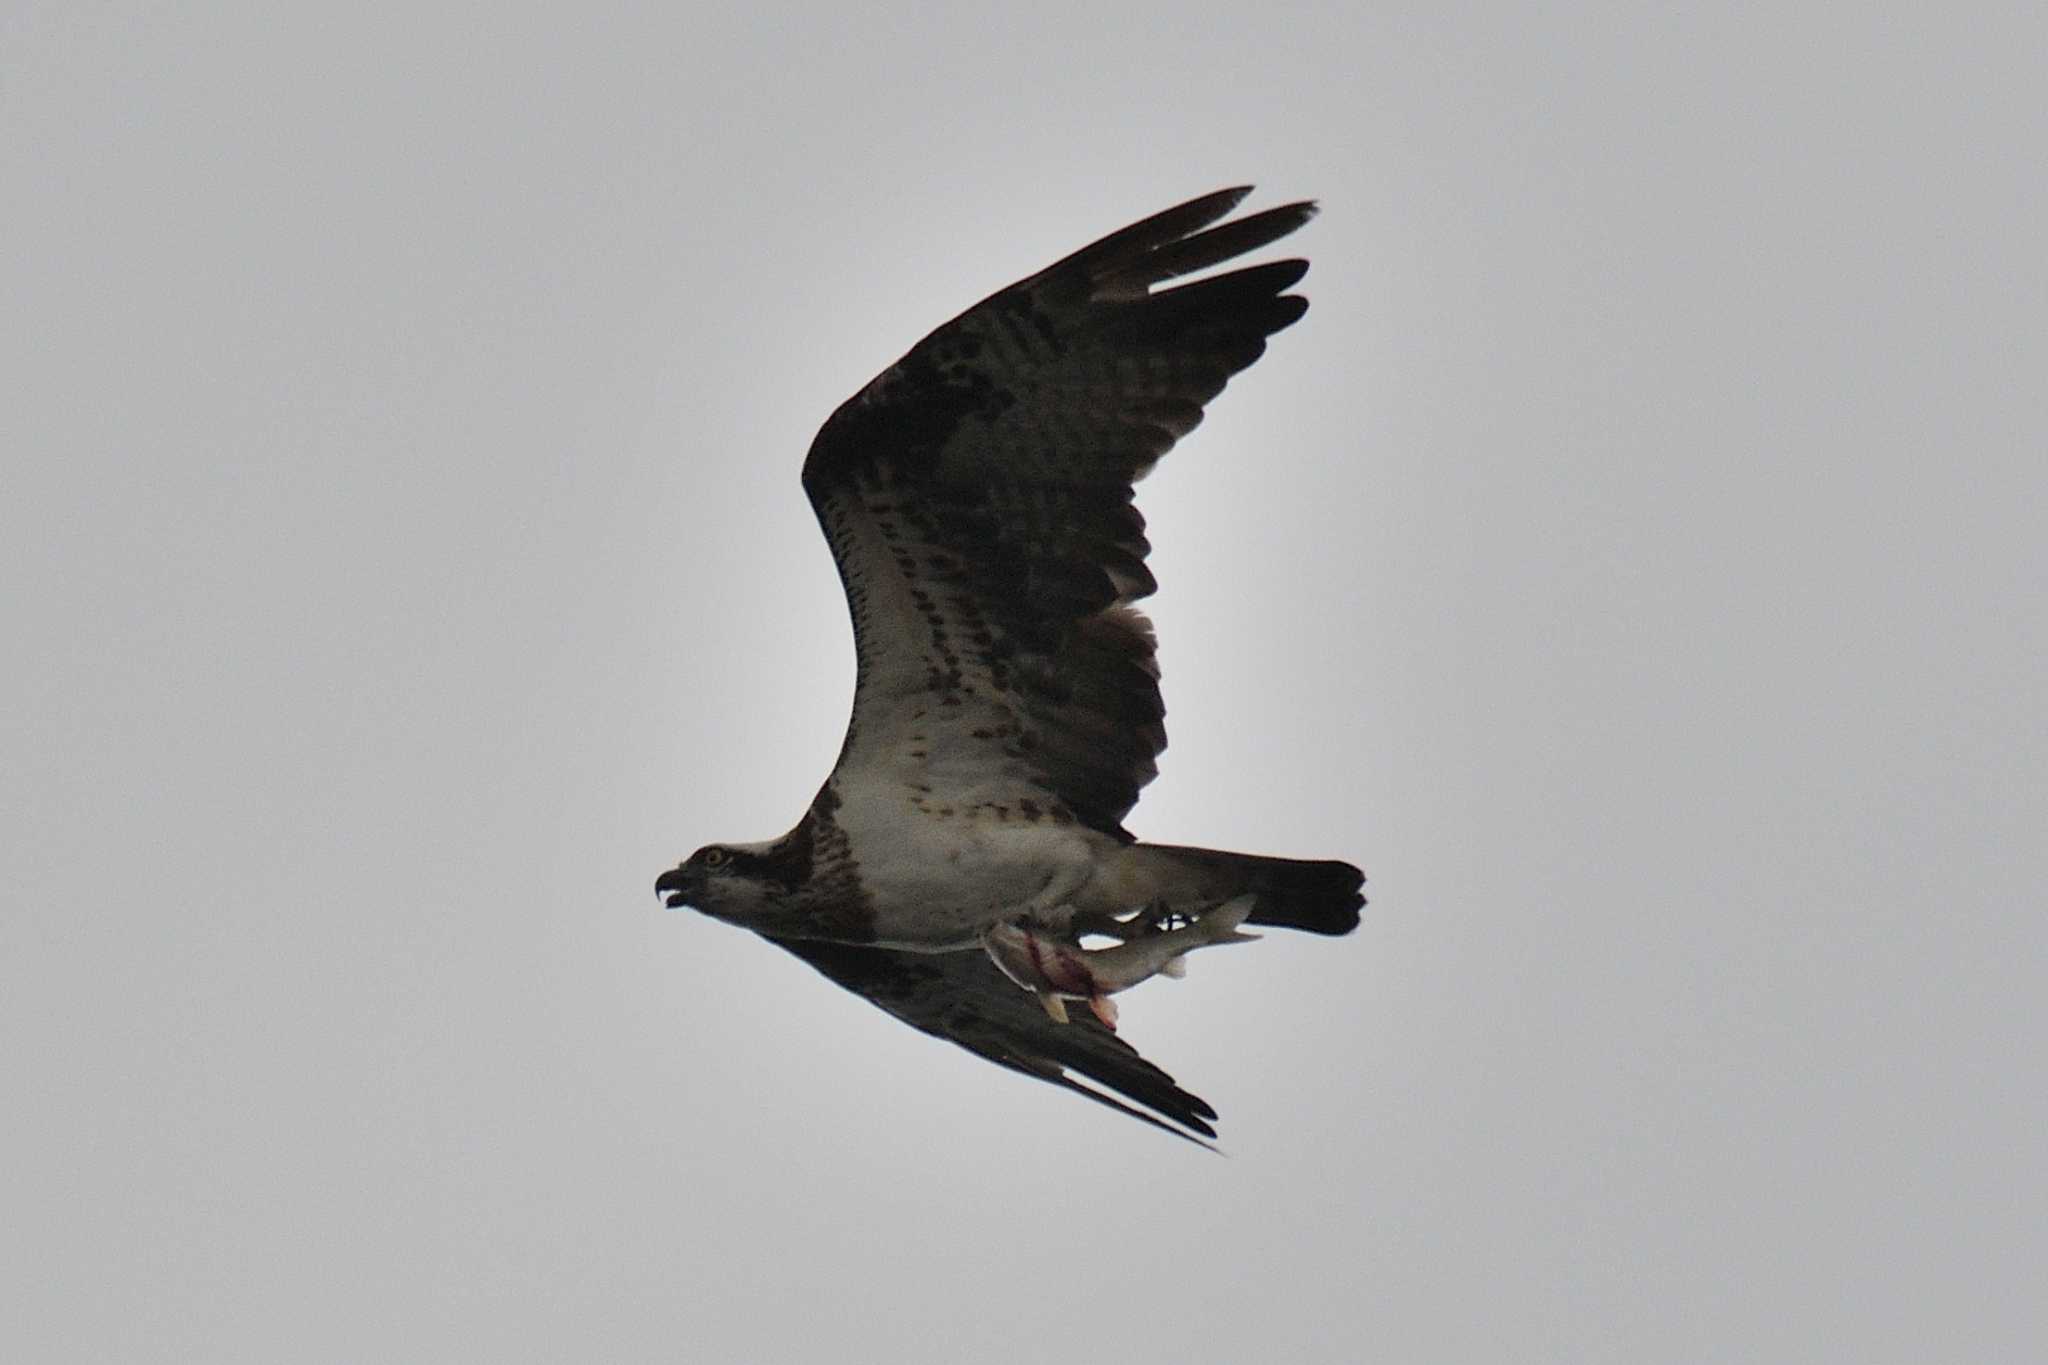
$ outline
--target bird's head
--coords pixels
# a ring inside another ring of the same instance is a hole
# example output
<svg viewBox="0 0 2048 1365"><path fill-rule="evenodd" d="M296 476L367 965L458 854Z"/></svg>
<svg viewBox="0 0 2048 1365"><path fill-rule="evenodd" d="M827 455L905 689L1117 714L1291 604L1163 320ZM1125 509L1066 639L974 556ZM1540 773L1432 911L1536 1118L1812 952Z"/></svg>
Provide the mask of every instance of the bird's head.
<svg viewBox="0 0 2048 1365"><path fill-rule="evenodd" d="M774 917L786 890L771 855L772 845L709 844L657 878L655 889L669 908L690 907L708 915L756 929Z"/></svg>

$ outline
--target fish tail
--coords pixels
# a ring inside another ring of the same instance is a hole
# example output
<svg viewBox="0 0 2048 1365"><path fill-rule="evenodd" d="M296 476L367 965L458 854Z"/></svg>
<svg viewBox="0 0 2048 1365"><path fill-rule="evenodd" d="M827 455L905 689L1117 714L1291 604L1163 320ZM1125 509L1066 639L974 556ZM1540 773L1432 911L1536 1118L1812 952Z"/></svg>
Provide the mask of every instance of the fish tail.
<svg viewBox="0 0 2048 1365"><path fill-rule="evenodd" d="M1256 941L1260 935L1242 932L1240 927L1245 923L1257 904L1257 896L1245 894L1233 898L1202 916L1198 923L1209 945Z"/></svg>

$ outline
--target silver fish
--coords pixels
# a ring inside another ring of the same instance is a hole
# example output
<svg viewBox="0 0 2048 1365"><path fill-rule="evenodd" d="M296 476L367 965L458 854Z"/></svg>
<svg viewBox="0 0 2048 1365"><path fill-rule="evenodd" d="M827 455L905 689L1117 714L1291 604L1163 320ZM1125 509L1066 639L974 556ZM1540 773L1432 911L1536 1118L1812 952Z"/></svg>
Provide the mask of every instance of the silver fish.
<svg viewBox="0 0 2048 1365"><path fill-rule="evenodd" d="M1161 973L1177 979L1185 974L1184 954L1197 948L1255 941L1259 936L1238 931L1257 900L1247 893L1224 903L1182 928L1146 933L1113 947L1088 950L1069 940L1036 932L1023 921L994 924L982 934L982 943L992 960L1013 982L1035 993L1052 1019L1068 1022L1065 1000L1085 1000L1104 1025L1114 1030L1118 1011L1108 997Z"/></svg>

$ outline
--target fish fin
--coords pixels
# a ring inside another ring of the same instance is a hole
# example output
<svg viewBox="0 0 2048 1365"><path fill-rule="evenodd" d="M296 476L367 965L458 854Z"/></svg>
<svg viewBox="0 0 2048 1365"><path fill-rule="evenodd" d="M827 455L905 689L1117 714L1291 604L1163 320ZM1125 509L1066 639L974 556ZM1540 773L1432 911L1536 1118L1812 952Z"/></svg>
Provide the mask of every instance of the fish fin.
<svg viewBox="0 0 2048 1365"><path fill-rule="evenodd" d="M1058 1023L1065 1024L1070 1022L1064 999L1049 991L1038 991L1037 997L1048 1016Z"/></svg>

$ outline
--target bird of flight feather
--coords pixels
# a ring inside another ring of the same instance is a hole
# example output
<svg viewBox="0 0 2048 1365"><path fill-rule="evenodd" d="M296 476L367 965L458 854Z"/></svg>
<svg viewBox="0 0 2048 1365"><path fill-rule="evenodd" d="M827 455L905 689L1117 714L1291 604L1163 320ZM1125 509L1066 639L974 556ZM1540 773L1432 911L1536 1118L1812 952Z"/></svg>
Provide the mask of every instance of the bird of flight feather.
<svg viewBox="0 0 2048 1365"><path fill-rule="evenodd" d="M1225 222L1249 187L1210 193L1113 233L981 302L939 328L840 407L819 431L803 467L803 484L832 550L852 614L858 668L852 714L838 762L799 823L779 840L706 845L656 881L658 895L756 932L913 1027L1192 1140L1214 1137L1215 1111L1118 1037L1110 995L1156 974L1179 975L1187 951L1250 939L1244 924L1342 936L1358 925L1363 875L1348 862L1298 860L1141 842L1122 826L1166 743L1152 628L1132 603L1155 590L1133 485L1201 420L1204 407L1308 307L1291 289L1308 269L1300 258L1251 265L1160 288L1273 243L1313 217L1313 203L1292 203Z"/></svg>

